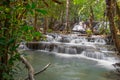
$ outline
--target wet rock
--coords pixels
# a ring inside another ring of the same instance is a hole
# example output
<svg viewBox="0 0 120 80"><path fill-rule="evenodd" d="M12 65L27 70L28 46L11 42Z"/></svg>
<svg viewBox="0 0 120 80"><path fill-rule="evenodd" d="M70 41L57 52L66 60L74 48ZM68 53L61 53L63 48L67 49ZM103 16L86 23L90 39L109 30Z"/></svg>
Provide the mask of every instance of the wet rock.
<svg viewBox="0 0 120 80"><path fill-rule="evenodd" d="M63 36L60 40L60 42L64 42L69 43L70 42L70 38L64 37Z"/></svg>
<svg viewBox="0 0 120 80"><path fill-rule="evenodd" d="M80 54L87 48L83 47L76 47L77 53L78 54Z"/></svg>

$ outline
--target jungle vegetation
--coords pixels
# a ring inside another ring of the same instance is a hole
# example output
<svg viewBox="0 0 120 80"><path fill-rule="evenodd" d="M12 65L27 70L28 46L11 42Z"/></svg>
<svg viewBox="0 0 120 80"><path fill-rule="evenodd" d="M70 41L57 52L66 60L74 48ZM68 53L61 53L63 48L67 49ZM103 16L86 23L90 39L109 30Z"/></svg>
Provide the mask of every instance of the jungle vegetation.
<svg viewBox="0 0 120 80"><path fill-rule="evenodd" d="M88 21L90 29L93 31L93 22L95 21L102 22L100 21L109 22L110 29L110 33L109 34L115 45L118 52L119 52L118 55L120 55L120 0L1 0L0 3L0 80L14 80L13 77L16 71L15 70L16 68L15 61L23 61L24 63L24 59L17 49L19 46L20 42L24 41L22 40L29 41L33 41L44 40L44 34L46 34L49 32L69 33L71 32L71 29L74 24L79 21L84 21L84 22ZM29 74L28 76L29 80L34 80L34 74ZM102 34L107 30L105 27ZM61 32L61 26L65 26L64 27Z"/></svg>

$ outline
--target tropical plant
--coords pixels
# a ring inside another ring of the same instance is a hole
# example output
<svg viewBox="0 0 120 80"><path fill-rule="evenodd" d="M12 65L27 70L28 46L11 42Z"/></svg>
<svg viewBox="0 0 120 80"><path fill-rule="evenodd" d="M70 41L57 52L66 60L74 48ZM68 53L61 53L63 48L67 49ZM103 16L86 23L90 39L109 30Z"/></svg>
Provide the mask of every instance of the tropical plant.
<svg viewBox="0 0 120 80"><path fill-rule="evenodd" d="M14 64L15 61L20 60L20 55L22 55L18 53L17 48L19 47L19 43L20 43L22 39L29 41L29 40L33 40L34 37L41 37L42 34L40 32L36 32L35 28L34 27L27 24L25 20L26 20L26 16L33 12L34 10L38 12L39 14L39 12L44 14L45 12L45 11L40 9L35 6L38 5L34 2L29 1L25 0L23 1L19 0L15 1L17 0L4 0L0 2L0 49L1 47L0 52L0 80L13 80L13 78L14 70L13 70L15 65Z"/></svg>

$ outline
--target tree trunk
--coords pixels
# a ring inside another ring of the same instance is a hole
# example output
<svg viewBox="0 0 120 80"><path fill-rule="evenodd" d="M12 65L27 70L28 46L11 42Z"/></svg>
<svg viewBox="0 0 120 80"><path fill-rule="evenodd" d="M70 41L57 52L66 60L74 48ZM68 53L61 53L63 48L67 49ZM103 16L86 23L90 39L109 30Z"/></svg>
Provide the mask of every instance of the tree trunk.
<svg viewBox="0 0 120 80"><path fill-rule="evenodd" d="M0 43L0 50L1 48L0 53L0 80L6 80L4 76L4 74L5 74L9 75L9 71L8 67L9 69L8 60L8 49L9 45L1 45ZM3 33L0 37L0 38L4 38L5 42L7 43L10 37L9 36L10 20L10 18L6 17L5 21L4 22L4 27L2 24L1 28L2 27L6 30L3 30ZM10 8L10 1L8 0L3 1L7 3L5 4L3 5L7 7L5 8ZM10 15L10 12L7 12L4 14L9 15ZM4 42L4 44L5 44L5 43Z"/></svg>
<svg viewBox="0 0 120 80"><path fill-rule="evenodd" d="M93 33L93 22L94 18L93 9L91 5L90 8L90 23L89 24L91 25L89 25Z"/></svg>
<svg viewBox="0 0 120 80"><path fill-rule="evenodd" d="M120 10L116 0L114 1L113 1L115 6L116 14L118 18L116 22L117 22L117 25L120 32Z"/></svg>
<svg viewBox="0 0 120 80"><path fill-rule="evenodd" d="M39 31L37 27L37 16L38 16L36 11L35 10L34 22L34 27L35 31Z"/></svg>
<svg viewBox="0 0 120 80"><path fill-rule="evenodd" d="M70 0L66 0L66 29L68 33L70 29L69 24L69 8Z"/></svg>
<svg viewBox="0 0 120 80"><path fill-rule="evenodd" d="M106 4L107 8L106 6L107 14L107 16L110 23L109 23L111 31L111 33L114 43L116 47L120 54L120 49L119 40L117 36L117 33L115 24L114 20L115 22L114 17L115 17L113 11L114 13L114 8L112 7L114 7L112 3L112 0L106 0Z"/></svg>
<svg viewBox="0 0 120 80"><path fill-rule="evenodd" d="M34 70L32 66L27 60L26 58L23 57L25 56L21 55L20 58L21 60L25 65L28 70L28 78L25 79L28 80L35 80L34 77Z"/></svg>
<svg viewBox="0 0 120 80"><path fill-rule="evenodd" d="M64 11L61 11L60 18L60 24L63 24L63 21L64 17L63 19L64 13Z"/></svg>
<svg viewBox="0 0 120 80"><path fill-rule="evenodd" d="M44 22L44 34L46 34L48 29L48 19L45 15Z"/></svg>

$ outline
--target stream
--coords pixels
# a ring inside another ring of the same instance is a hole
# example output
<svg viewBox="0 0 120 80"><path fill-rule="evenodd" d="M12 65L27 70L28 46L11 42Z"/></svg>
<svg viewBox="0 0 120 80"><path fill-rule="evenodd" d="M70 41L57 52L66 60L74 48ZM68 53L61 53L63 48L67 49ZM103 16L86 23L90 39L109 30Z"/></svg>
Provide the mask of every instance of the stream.
<svg viewBox="0 0 120 80"><path fill-rule="evenodd" d="M104 38L93 36L90 38L88 38L84 36L77 36L76 34L62 35L54 34L50 34L48 35L47 36L47 40L45 41L36 42L32 42L29 44L27 44L28 49L24 51L25 54L27 58L33 66L34 67L36 72L41 70L44 66L50 62L51 64L49 68L44 72L40 74L35 77L36 80L116 80L116 76L112 71L116 70L115 69L113 65L114 63L119 62L119 58L115 55L115 48L112 46L107 44L106 40ZM27 72L24 67L21 68L24 68L19 77L25 77Z"/></svg>

